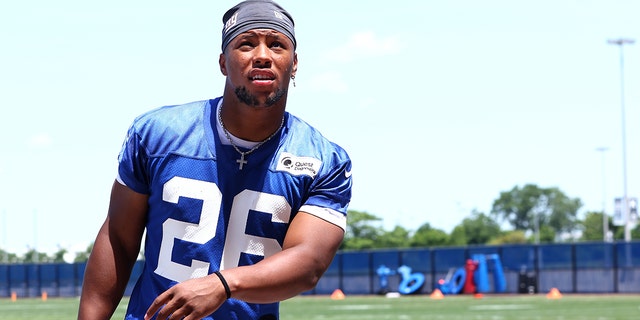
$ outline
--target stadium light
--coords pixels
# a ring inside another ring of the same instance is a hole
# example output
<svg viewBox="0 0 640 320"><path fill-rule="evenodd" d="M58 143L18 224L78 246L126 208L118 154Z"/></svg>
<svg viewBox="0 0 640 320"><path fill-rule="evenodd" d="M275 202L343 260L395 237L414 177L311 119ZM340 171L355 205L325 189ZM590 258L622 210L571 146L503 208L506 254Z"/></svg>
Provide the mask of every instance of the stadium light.
<svg viewBox="0 0 640 320"><path fill-rule="evenodd" d="M619 46L620 58L620 98L622 122L622 150L623 172L623 200L622 198L625 221L625 241L631 241L631 222L629 206L629 198L627 192L627 170L626 147L626 130L625 107L624 82L624 59L623 48L625 44L631 45L635 43L635 39L625 38L620 38L616 39L609 39L607 44Z"/></svg>

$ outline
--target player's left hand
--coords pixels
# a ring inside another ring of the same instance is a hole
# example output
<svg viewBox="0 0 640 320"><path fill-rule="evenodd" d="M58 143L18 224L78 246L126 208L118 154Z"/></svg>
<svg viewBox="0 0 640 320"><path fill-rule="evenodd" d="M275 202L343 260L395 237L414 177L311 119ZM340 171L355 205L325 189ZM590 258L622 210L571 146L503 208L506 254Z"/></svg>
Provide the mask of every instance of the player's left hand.
<svg viewBox="0 0 640 320"><path fill-rule="evenodd" d="M151 319L157 312L157 320L174 319L179 319L192 320L201 319L212 313L219 308L226 299L226 294L216 275L210 275L200 278L187 280L172 287L157 297L150 306L145 315L145 320Z"/></svg>

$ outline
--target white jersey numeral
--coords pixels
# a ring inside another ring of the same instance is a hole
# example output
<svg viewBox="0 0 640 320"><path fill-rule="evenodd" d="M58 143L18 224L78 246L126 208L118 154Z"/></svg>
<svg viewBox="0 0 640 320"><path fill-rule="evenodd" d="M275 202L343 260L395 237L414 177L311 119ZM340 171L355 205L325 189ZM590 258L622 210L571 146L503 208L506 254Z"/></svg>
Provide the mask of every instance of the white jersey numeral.
<svg viewBox="0 0 640 320"><path fill-rule="evenodd" d="M178 177L174 177L165 184L163 190L163 200L172 203L178 203L180 197L184 197L202 200L202 208L198 225L169 218L163 224L163 236L158 259L158 264L155 273L172 280L180 282L192 278L202 277L208 274L209 262L192 259L191 267L176 263L171 260L174 242L174 238L200 244L204 244L215 237L216 227L218 223L218 213L220 209L222 196L220 191L216 184L208 182Z"/></svg>
<svg viewBox="0 0 640 320"><path fill-rule="evenodd" d="M216 231L221 204L222 196L218 186L214 183L179 177L174 177L165 183L163 190L163 200L176 205L181 197L202 200L202 207L198 224L181 221L170 218L163 223L163 236L158 257L158 262L155 273L171 280L179 282L193 278L206 276L209 270L210 262L192 259L190 266L174 262L171 258L175 239L201 244L205 244L216 236ZM285 198L281 196L248 190L244 190L234 198L220 266L220 270L237 267L242 252L267 257L272 255L282 250L278 242L274 239L255 236L246 234L245 230L248 222L249 212L253 210L270 214L272 223L289 223L291 207Z"/></svg>
<svg viewBox="0 0 640 320"><path fill-rule="evenodd" d="M252 210L271 214L271 221L275 223L288 223L290 219L290 214L291 208L284 197L275 195L248 190L244 190L234 198L233 204L230 217L221 264L221 270L236 267L239 259L242 252L250 254L268 257L282 250L277 240L249 235L244 232L248 222L248 214Z"/></svg>

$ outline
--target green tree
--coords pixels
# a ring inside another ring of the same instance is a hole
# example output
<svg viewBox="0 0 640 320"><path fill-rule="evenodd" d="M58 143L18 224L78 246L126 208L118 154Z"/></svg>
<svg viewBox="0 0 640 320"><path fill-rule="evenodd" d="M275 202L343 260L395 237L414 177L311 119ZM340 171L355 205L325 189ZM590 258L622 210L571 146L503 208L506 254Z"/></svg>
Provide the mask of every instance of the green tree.
<svg viewBox="0 0 640 320"><path fill-rule="evenodd" d="M451 233L449 237L449 244L453 246L462 246L467 245L468 241L465 227L461 224L456 226L455 226Z"/></svg>
<svg viewBox="0 0 640 320"><path fill-rule="evenodd" d="M502 192L499 197L494 201L491 214L495 217L503 221L507 221L515 230L530 231L534 232L541 230L543 225L547 225L553 229L556 233L566 232L570 232L576 229L578 225L577 213L582 205L581 199L575 198L570 198L557 188L541 188L533 184L527 184L521 188L517 186L506 192Z"/></svg>
<svg viewBox="0 0 640 320"><path fill-rule="evenodd" d="M535 228L532 215L534 210L538 205L539 200L542 195L542 190L534 185L526 185L522 188L517 186L506 192L501 192L500 197L493 202L492 211L493 216L507 222L516 230L532 230Z"/></svg>
<svg viewBox="0 0 640 320"><path fill-rule="evenodd" d="M603 219L603 212L598 212L590 211L585 214L585 218L582 223L582 233L581 240L587 241L591 241L604 240ZM608 227L610 224L610 220L611 219L607 218L608 222Z"/></svg>
<svg viewBox="0 0 640 320"><path fill-rule="evenodd" d="M0 249L0 262L5 263L9 263L9 252L5 251L4 249Z"/></svg>
<svg viewBox="0 0 640 320"><path fill-rule="evenodd" d="M375 248L397 248L408 247L410 243L409 231L404 228L400 226L396 226L392 231L382 233L375 242Z"/></svg>
<svg viewBox="0 0 640 320"><path fill-rule="evenodd" d="M1 249L0 250L0 263L16 263L21 261L21 260L15 253L11 253L5 250Z"/></svg>
<svg viewBox="0 0 640 320"><path fill-rule="evenodd" d="M613 239L616 240L624 240L625 232L625 227L623 226L613 226L611 229L613 235Z"/></svg>
<svg viewBox="0 0 640 320"><path fill-rule="evenodd" d="M18 262L27 263L42 263L51 262L52 259L48 257L46 253L39 252L32 248L25 253L24 258L20 261Z"/></svg>
<svg viewBox="0 0 640 320"><path fill-rule="evenodd" d="M538 232L537 236L536 234L532 232L528 239L529 243L536 243L537 240L540 243L553 243L556 239L556 234L555 230L548 225L541 225L538 231Z"/></svg>
<svg viewBox="0 0 640 320"><path fill-rule="evenodd" d="M544 195L547 198L546 203L550 210L550 214L548 220L548 225L557 233L575 231L579 225L579 220L577 217L578 210L583 206L582 201L578 198L570 198L557 188L542 189L545 191Z"/></svg>
<svg viewBox="0 0 640 320"><path fill-rule="evenodd" d="M419 247L438 246L442 246L450 244L450 239L446 232L443 231L443 230L432 228L429 223L425 223L417 229L412 238L410 242L410 247Z"/></svg>
<svg viewBox="0 0 640 320"><path fill-rule="evenodd" d="M625 227L624 225L622 226L612 226L614 238L616 240L624 240L625 238ZM631 231L631 236L632 240L636 240L640 239L640 224L637 224Z"/></svg>
<svg viewBox="0 0 640 320"><path fill-rule="evenodd" d="M56 252L54 254L52 258L52 262L59 263L61 263L65 262L64 257L68 250L63 248L58 248L60 249Z"/></svg>
<svg viewBox="0 0 640 320"><path fill-rule="evenodd" d="M454 234L455 232L457 238L459 233L463 233L466 241L464 244L474 245L485 244L491 239L500 236L501 231L499 224L489 216L476 210L472 210L471 217L463 219L460 225L456 227L452 233L452 241L454 241ZM457 231L459 228L463 230L463 232Z"/></svg>
<svg viewBox="0 0 640 320"><path fill-rule="evenodd" d="M75 257L74 262L86 262L88 259L90 254L93 249L94 243L92 242L87 248L84 252L77 252Z"/></svg>
<svg viewBox="0 0 640 320"><path fill-rule="evenodd" d="M344 240L341 245L341 249L352 249L356 250L361 249L369 249L374 248L378 239L385 231L379 226L374 226L373 223L381 221L381 218L369 213L360 211L350 210L348 212L347 226Z"/></svg>
<svg viewBox="0 0 640 320"><path fill-rule="evenodd" d="M513 231L509 231L503 233L499 236L490 240L488 244L491 245L515 244L524 244L528 243L524 230L515 230Z"/></svg>

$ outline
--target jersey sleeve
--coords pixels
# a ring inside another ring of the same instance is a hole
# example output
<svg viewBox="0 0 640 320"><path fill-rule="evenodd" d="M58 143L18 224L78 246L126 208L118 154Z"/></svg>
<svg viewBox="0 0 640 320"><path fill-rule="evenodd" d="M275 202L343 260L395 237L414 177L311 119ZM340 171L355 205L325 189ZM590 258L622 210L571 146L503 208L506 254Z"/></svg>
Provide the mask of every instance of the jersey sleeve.
<svg viewBox="0 0 640 320"><path fill-rule="evenodd" d="M189 154L194 153L196 158L211 155L206 143L202 143L203 139L203 116L208 105L208 101L197 101L189 104L164 106L149 111L137 117L133 122L129 129L118 158L118 175L117 180L122 184L139 193L150 195L154 177L157 172L157 162L169 153Z"/></svg>
<svg viewBox="0 0 640 320"><path fill-rule="evenodd" d="M347 210L351 197L352 180L351 171L351 161L345 152L339 149L330 163L329 170L322 170L322 175L317 176L312 186L311 192L309 197L300 210L318 217L338 226L346 231Z"/></svg>
<svg viewBox="0 0 640 320"><path fill-rule="evenodd" d="M150 194L148 173L145 169L149 158L147 150L144 148L140 134L136 131L136 122L134 122L129 129L121 150L118 157L118 170L117 181L122 184L139 193L146 194Z"/></svg>

